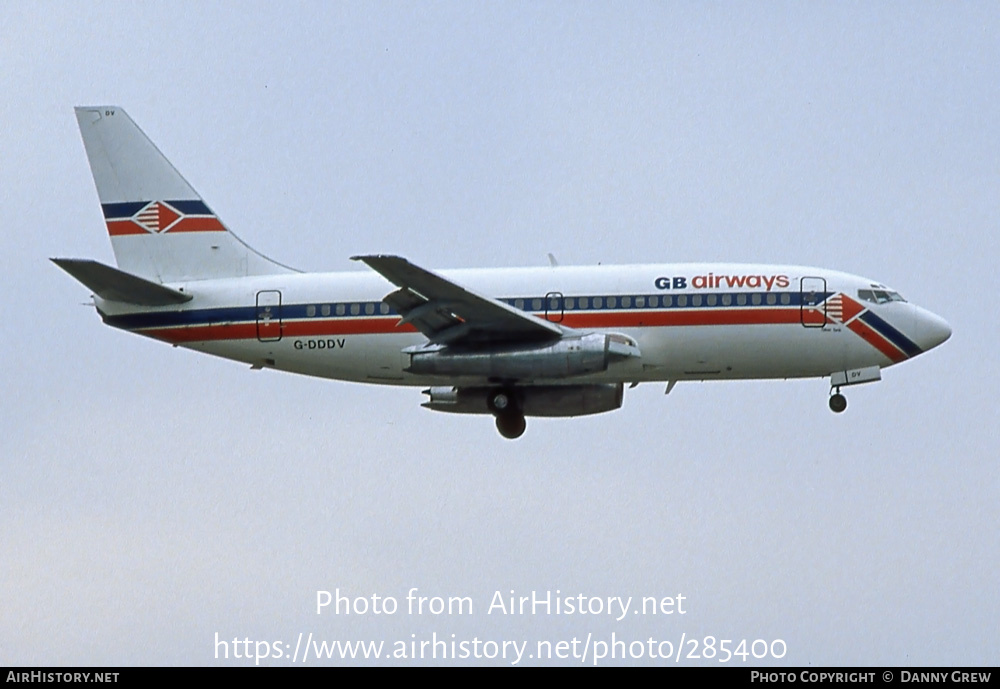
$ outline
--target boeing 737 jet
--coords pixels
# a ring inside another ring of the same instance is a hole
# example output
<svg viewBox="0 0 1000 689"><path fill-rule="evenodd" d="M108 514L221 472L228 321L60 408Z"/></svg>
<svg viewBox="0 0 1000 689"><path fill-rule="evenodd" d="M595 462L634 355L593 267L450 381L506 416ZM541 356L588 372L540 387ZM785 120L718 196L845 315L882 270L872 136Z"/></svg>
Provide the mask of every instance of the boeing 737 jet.
<svg viewBox="0 0 1000 689"><path fill-rule="evenodd" d="M786 265L728 264L654 264L611 266L558 266L431 271L393 254L356 256L370 271L306 274L257 253L235 236L119 106L77 107L76 114L118 267L86 259L51 259L92 291L97 313L110 326L251 365L340 380L423 387L431 411L492 415L502 436L515 439L525 431L525 416L570 417L611 411L621 407L625 386L651 381L665 382L668 393L678 381L755 379L830 378L829 407L836 413L847 408L841 388L881 379L881 369L910 359L944 342L952 334L947 322L874 280L826 269Z"/></svg>

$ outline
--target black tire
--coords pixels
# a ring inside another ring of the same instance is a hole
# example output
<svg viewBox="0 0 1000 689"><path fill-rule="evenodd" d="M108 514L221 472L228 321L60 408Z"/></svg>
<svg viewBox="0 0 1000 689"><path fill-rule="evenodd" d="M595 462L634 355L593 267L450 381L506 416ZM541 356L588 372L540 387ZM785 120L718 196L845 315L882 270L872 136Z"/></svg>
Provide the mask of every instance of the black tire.
<svg viewBox="0 0 1000 689"><path fill-rule="evenodd" d="M838 393L833 395L829 399L829 405L831 410L835 413L842 413L847 407L847 401L843 394Z"/></svg>
<svg viewBox="0 0 1000 689"><path fill-rule="evenodd" d="M496 416L496 425L499 432L504 438L511 439L519 438L525 432L526 426L526 421L524 416L518 412L513 413L500 414Z"/></svg>

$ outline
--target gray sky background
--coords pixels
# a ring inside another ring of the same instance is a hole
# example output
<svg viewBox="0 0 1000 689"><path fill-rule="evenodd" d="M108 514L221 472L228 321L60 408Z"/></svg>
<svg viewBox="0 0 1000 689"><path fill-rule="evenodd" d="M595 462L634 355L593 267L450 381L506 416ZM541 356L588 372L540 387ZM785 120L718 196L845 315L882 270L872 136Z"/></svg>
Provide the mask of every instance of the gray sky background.
<svg viewBox="0 0 1000 689"><path fill-rule="evenodd" d="M995 3L236 3L12 2L0 19L0 235L4 239L0 447L0 664L244 664L214 659L214 635L293 643L299 631L329 640L490 639L536 640L681 638L784 639L787 664L998 664L998 458L995 282L1000 214L1000 14ZM839 269L879 279L951 322L955 335L941 348L884 372L882 383L849 390L847 414L829 413L826 381L681 384L666 398L659 384L628 390L624 409L584 420L531 420L524 439L504 442L486 417L453 417L420 409L420 390L370 387L263 372L105 328L86 302L87 290L47 261L52 255L113 260L72 106L111 103L123 106L227 223L249 244L283 262L309 270L362 270L349 255L393 251L431 268L542 265L550 251L564 264L705 261L791 262ZM494 591L599 596L686 596L687 615L607 617L486 615ZM338 588L352 596L471 596L475 614L449 617L315 615L316 590Z"/></svg>

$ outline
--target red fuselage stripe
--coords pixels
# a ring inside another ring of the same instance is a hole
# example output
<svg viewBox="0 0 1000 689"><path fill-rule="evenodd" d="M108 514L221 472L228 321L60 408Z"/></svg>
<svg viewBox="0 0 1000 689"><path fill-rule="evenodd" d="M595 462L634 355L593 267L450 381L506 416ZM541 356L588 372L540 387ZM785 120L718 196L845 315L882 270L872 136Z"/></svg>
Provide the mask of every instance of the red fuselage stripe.
<svg viewBox="0 0 1000 689"><path fill-rule="evenodd" d="M858 335L895 363L905 360L908 357L880 334L860 320L856 319L847 325L850 330Z"/></svg>
<svg viewBox="0 0 1000 689"><path fill-rule="evenodd" d="M742 309L589 313L566 313L561 323L571 328L622 328L675 326L767 325L798 324L801 317L799 308L757 308ZM297 337L399 333L418 332L412 324L398 325L400 318L392 316L369 318L347 318L282 321L280 337ZM254 322L141 329L140 333L175 344L190 342L249 339L258 338L258 324ZM260 323L265 338L277 337L276 322Z"/></svg>

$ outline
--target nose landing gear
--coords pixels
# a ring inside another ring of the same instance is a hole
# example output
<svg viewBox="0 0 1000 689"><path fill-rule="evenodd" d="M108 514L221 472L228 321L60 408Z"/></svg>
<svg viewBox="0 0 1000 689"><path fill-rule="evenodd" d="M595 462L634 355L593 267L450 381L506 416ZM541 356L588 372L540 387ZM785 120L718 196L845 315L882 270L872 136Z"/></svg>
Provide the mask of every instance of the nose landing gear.
<svg viewBox="0 0 1000 689"><path fill-rule="evenodd" d="M835 394L831 395L829 399L829 408L835 413L841 413L847 409L847 401L845 396L840 393L840 388L839 386L834 389L836 390Z"/></svg>
<svg viewBox="0 0 1000 689"><path fill-rule="evenodd" d="M832 412L840 414L847 409L847 400L841 392L841 387L873 382L881 380L880 366L870 366L866 367L834 372L830 374L831 394L829 398L829 406Z"/></svg>

